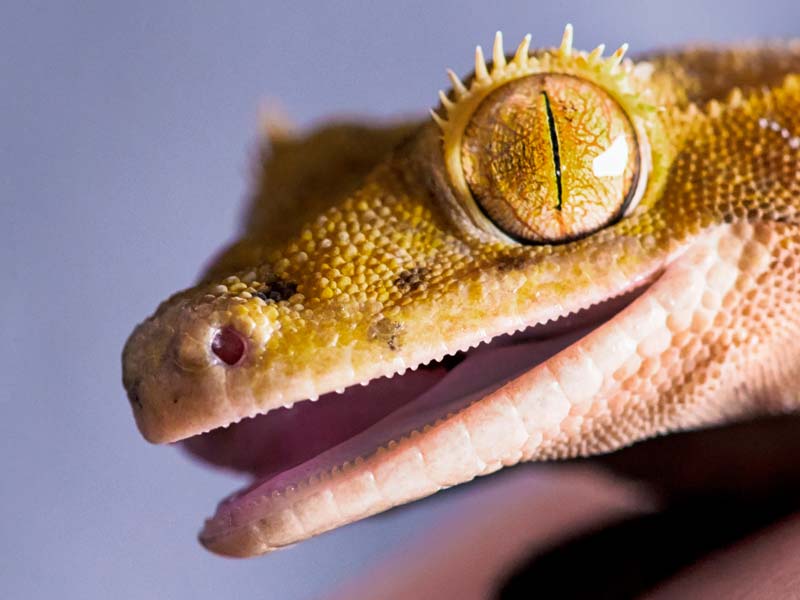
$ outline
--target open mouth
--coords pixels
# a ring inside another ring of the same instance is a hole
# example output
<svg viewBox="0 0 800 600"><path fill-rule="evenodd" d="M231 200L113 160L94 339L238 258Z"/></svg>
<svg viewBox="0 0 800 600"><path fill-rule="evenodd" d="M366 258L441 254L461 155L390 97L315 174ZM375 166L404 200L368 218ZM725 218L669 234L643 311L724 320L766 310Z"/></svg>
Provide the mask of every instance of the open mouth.
<svg viewBox="0 0 800 600"><path fill-rule="evenodd" d="M323 477L346 464L356 462L414 431L419 431L481 399L547 360L603 325L619 313L652 285L652 279L633 290L573 314L542 325L532 326L513 334L503 335L468 350L396 375L321 396L317 401L305 401L187 439L183 443L188 451L210 463L248 473L254 477L252 483L220 502L214 517L207 521L200 539L214 550L214 538L259 518L259 505L263 499L279 496L314 477Z"/></svg>

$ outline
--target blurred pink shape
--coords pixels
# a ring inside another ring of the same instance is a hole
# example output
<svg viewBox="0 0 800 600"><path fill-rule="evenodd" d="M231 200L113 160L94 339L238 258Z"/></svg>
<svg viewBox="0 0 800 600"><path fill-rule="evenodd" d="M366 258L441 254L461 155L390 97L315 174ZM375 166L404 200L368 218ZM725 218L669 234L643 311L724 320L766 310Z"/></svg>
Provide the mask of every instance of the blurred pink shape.
<svg viewBox="0 0 800 600"><path fill-rule="evenodd" d="M369 573L350 581L327 600L395 599L438 600L449 598L482 600L490 596L517 562L533 551L580 532L624 516L649 510L654 503L642 489L593 468L559 465L558 468L543 466L524 466L498 476L489 484L477 485L467 494L449 499L453 507L452 514L396 553L377 565Z"/></svg>

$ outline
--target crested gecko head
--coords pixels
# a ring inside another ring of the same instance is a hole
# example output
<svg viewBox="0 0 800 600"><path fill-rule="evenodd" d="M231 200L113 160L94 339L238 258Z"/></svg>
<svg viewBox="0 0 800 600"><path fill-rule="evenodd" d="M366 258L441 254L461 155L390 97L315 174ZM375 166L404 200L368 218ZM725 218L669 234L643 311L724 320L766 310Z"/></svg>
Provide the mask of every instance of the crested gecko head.
<svg viewBox="0 0 800 600"><path fill-rule="evenodd" d="M305 138L282 135L274 141L242 237L211 265L199 284L168 299L132 333L123 353L123 378L139 428L149 441L170 442L187 438L186 447L207 460L256 474L253 485L223 502L201 536L210 549L229 554L261 553L521 460L601 452L667 429L718 420L725 411L704 409L703 418L669 410L667 389L698 364L705 329L694 330L697 309L713 291L723 301L736 287L744 255L753 257L751 279L769 271L774 233L758 224L793 220L798 196L798 111L797 48L770 47L776 58L744 69L733 51L696 49L636 63L624 58L625 46L605 58L602 46L588 53L574 49L569 25L559 48L529 51L529 36L507 57L499 33L488 65L478 47L474 72L463 81L450 71L451 85L426 122L380 127L341 125L325 128ZM708 397L708 389L692 388L686 398ZM706 379L723 381L725 374L710 367ZM698 283L690 278L697 271L708 276ZM748 50L760 58L765 48Z"/></svg>

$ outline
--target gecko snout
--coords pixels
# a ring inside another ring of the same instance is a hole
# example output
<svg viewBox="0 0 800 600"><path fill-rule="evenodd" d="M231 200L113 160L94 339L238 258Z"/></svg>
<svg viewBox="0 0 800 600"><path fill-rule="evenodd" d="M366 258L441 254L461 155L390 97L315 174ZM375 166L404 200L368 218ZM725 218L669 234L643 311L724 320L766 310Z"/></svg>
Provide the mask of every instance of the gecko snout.
<svg viewBox="0 0 800 600"><path fill-rule="evenodd" d="M198 429L211 429L221 422L233 420L239 415L226 415L227 404L218 400L227 396L241 376L236 374L248 359L253 341L234 324L222 322L201 310L186 306L170 310L163 310L140 324L133 332L126 345L123 355L123 383L140 429L145 437L152 442L170 442L190 435Z"/></svg>

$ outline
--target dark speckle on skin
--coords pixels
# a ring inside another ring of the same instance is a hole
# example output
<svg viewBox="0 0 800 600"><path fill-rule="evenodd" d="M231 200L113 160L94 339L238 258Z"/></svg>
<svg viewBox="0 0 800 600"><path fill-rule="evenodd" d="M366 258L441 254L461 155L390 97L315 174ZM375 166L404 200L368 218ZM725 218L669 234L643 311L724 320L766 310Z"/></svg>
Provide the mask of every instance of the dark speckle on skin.
<svg viewBox="0 0 800 600"><path fill-rule="evenodd" d="M426 286L426 278L429 272L429 269L422 267L418 267L402 271L394 282L394 284L401 292L406 293L415 291Z"/></svg>
<svg viewBox="0 0 800 600"><path fill-rule="evenodd" d="M501 256L496 259L496 267L501 272L506 272L514 270L519 270L525 267L528 263L528 257L521 255L513 255L509 256Z"/></svg>
<svg viewBox="0 0 800 600"><path fill-rule="evenodd" d="M266 302L278 302L287 300L297 293L298 284L296 282L283 280L278 278L273 281L265 284L263 288L255 292L255 295Z"/></svg>
<svg viewBox="0 0 800 600"><path fill-rule="evenodd" d="M403 329L402 324L385 317L382 317L372 324L368 333L370 340L375 340L380 341L386 344L390 350L395 351L399 350L401 346L401 337Z"/></svg>
<svg viewBox="0 0 800 600"><path fill-rule="evenodd" d="M130 391L128 395L129 400L131 404L139 409L143 409L142 403L138 393L138 387L136 387Z"/></svg>

